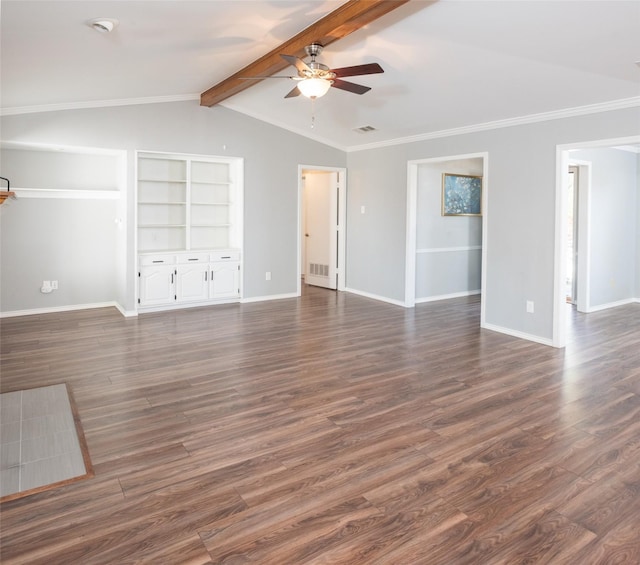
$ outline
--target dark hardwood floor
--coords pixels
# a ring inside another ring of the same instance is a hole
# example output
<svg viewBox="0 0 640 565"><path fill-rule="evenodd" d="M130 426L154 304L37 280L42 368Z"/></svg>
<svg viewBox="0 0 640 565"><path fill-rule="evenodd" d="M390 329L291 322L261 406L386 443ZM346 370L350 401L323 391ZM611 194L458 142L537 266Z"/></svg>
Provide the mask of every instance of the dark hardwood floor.
<svg viewBox="0 0 640 565"><path fill-rule="evenodd" d="M352 295L308 288L302 298L149 314L126 320L114 308L2 319L2 392L67 382L75 397L96 477L4 504L0 508L1 562L8 564L333 564L639 564L640 552L640 304L585 315L572 313L569 347L559 350L480 329L478 297L423 304L409 310Z"/></svg>

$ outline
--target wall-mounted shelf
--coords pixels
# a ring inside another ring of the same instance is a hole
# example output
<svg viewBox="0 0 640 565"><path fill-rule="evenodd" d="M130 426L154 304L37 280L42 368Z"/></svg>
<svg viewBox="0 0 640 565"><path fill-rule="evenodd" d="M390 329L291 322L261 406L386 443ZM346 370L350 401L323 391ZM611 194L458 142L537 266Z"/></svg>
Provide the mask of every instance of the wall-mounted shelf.
<svg viewBox="0 0 640 565"><path fill-rule="evenodd" d="M91 199L116 200L120 198L121 192L115 189L111 190L92 190L70 189L53 189L31 188L14 188L13 190L18 198L46 198L69 199Z"/></svg>

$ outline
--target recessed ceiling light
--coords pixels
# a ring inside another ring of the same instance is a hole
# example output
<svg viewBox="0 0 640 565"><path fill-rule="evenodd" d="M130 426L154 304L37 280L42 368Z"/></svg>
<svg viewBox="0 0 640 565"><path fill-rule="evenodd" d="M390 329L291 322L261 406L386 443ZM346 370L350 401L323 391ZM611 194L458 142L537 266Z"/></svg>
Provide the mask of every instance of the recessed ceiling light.
<svg viewBox="0 0 640 565"><path fill-rule="evenodd" d="M118 20L113 19L109 18L97 18L89 21L88 24L91 28L101 33L108 33L112 31L118 24Z"/></svg>

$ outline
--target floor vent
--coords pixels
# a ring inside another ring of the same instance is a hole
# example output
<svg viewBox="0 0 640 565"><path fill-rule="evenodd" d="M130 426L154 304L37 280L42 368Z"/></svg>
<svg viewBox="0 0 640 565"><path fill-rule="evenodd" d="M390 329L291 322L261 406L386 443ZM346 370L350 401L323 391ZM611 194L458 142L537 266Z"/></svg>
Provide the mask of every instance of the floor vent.
<svg viewBox="0 0 640 565"><path fill-rule="evenodd" d="M353 130L359 133L368 133L374 131L376 131L376 128L372 126L366 125L368 126L364 126L356 128Z"/></svg>

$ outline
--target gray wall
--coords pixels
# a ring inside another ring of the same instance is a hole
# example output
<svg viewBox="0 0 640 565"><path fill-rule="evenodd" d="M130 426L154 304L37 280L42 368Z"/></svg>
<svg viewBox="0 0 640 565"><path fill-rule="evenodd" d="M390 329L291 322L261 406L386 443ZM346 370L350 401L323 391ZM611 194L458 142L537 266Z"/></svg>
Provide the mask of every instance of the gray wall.
<svg viewBox="0 0 640 565"><path fill-rule="evenodd" d="M43 199L23 198L3 205L1 222L1 242L0 307L2 312L62 307L72 305L94 304L114 301L116 290L116 227L117 201L109 200ZM40 293L43 280L59 280L59 289L47 294Z"/></svg>
<svg viewBox="0 0 640 565"><path fill-rule="evenodd" d="M442 188L442 174L447 173L478 176L483 174L483 159L475 158L432 163L418 164L416 236L416 300L466 293L481 290L481 269L482 217L454 216L441 216ZM479 247L469 251L462 248Z"/></svg>
<svg viewBox="0 0 640 565"><path fill-rule="evenodd" d="M117 167L118 163L115 155L81 154L71 152L34 150L3 148L0 151L3 176L10 178L12 186L24 188L35 188L81 190L114 190L118 185Z"/></svg>
<svg viewBox="0 0 640 565"><path fill-rule="evenodd" d="M636 262L635 285L635 291L634 296L636 300L640 301L640 154L636 154L636 178L637 196L636 219L637 217L636 226Z"/></svg>
<svg viewBox="0 0 640 565"><path fill-rule="evenodd" d="M2 118L2 138L11 141L123 149L128 151L126 240L127 248L124 308L133 309L135 262L133 245L134 167L135 149L244 157L245 161L245 255L244 289L246 298L296 293L297 209L298 164L348 168L347 209L347 288L402 302L404 298L407 172L407 161L473 153L488 152L489 177L484 188L488 190L486 287L482 290L487 324L545 339L552 337L556 168L556 145L636 135L640 133L640 108L632 108L346 153L220 107L201 108L194 102L172 103L7 116ZM3 228L3 236L21 242L21 227L13 222L10 230ZM43 230L52 236L57 232L42 214ZM525 313L526 300L535 301L535 314ZM36 250L32 260L40 262L46 250ZM22 272L12 272L9 276L21 281ZM272 271L272 281L265 281L264 272ZM80 304L86 299L74 297L71 304ZM15 309L11 303L2 305L5 310ZM75 212L68 212L69 220L73 220Z"/></svg>
<svg viewBox="0 0 640 565"><path fill-rule="evenodd" d="M407 161L488 151L488 197L486 247L486 287L483 292L487 325L550 340L553 334L553 312L556 169L556 145L640 135L640 108L632 108L397 145L348 153L349 176L347 237L348 287L399 301L404 299L405 245ZM526 300L535 301L535 314L526 313ZM359 215L360 204L367 204L367 214Z"/></svg>
<svg viewBox="0 0 640 565"><path fill-rule="evenodd" d="M346 260L346 288L398 301L404 301L404 276L406 231L407 145L401 145L348 154L348 164ZM365 206L365 214L361 213L361 206Z"/></svg>
<svg viewBox="0 0 640 565"><path fill-rule="evenodd" d="M297 288L297 197L299 164L345 167L347 158L343 152L222 107L202 108L195 101L117 107L7 116L2 118L2 137L5 141L119 149L127 150L126 209L125 225L126 245L121 292L109 299L119 301L126 310L134 310L135 284L135 261L133 213L135 202L135 150L141 150L241 157L245 159L244 252L244 296L248 298L295 293ZM24 240L23 226L3 218L2 237L18 242ZM62 235L54 221L43 214L40 230L54 240ZM26 272L22 269L12 270L2 282L10 287L19 281L32 286L33 281L25 281ZM15 304L10 293L3 298L2 311L10 311L25 307L24 303ZM96 302L97 298L74 294L69 300L68 305ZM46 249L31 248L33 262L41 263ZM76 222L76 215L84 215L83 211L71 207L65 217L68 222ZM21 255L24 251L19 244L6 252ZM265 281L265 271L272 271L272 281ZM79 265L73 264L66 267L74 273ZM47 207L51 200L41 200L40 206ZM30 307L37 308L38 304L35 297ZM3 265L10 258L2 256Z"/></svg>
<svg viewBox="0 0 640 565"><path fill-rule="evenodd" d="M638 186L637 155L629 151L602 148L571 152L571 159L591 162L591 210L589 227L591 244L590 249L589 304L591 308L636 298L636 277L638 258L637 238L638 230ZM585 182L581 182L579 190L586 188Z"/></svg>
<svg viewBox="0 0 640 565"><path fill-rule="evenodd" d="M4 207L0 223L2 270L0 277L0 311L18 311L39 308L57 308L71 305L113 302L118 294L120 277L119 264L119 228L115 221L119 214L120 202L112 200L62 199L35 199L21 196ZM4 176L10 179L13 187L42 189L58 189L74 191L116 190L118 186L118 158L113 155L95 155L56 151L22 150L3 148L0 152L0 167ZM47 294L39 292L44 280L58 280L59 289Z"/></svg>

